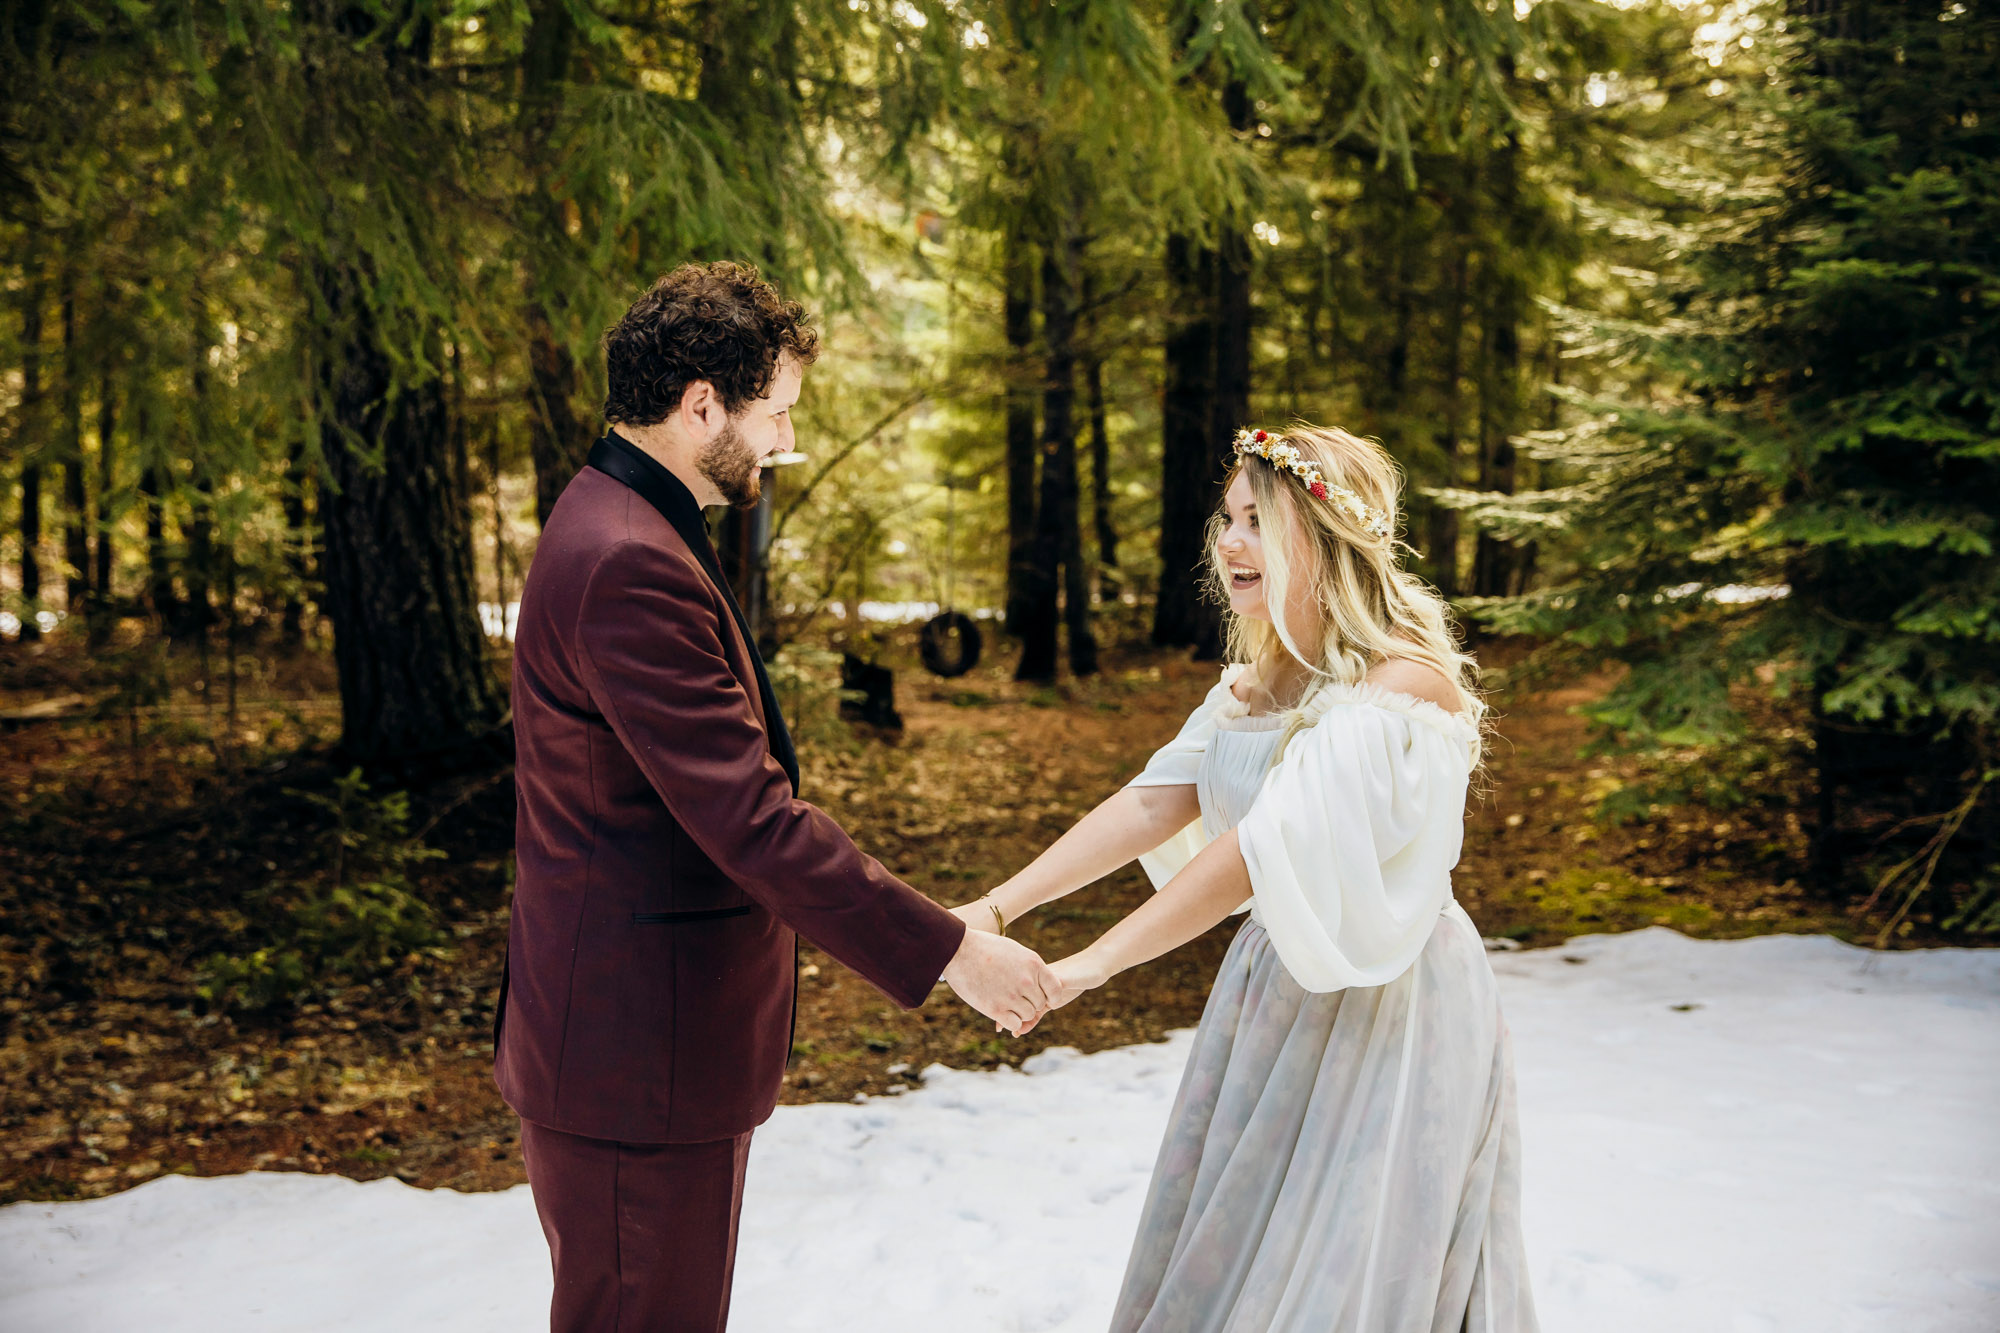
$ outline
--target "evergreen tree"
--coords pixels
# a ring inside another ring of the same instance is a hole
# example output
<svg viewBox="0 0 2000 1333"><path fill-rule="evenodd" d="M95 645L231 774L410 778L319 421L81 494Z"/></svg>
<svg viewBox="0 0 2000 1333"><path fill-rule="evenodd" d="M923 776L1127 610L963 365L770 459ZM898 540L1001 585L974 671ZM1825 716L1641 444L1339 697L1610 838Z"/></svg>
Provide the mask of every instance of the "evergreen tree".
<svg viewBox="0 0 2000 1333"><path fill-rule="evenodd" d="M1735 689L1767 678L1772 693L1801 698L1809 714L1818 817L1812 865L1827 888L1871 885L1896 922L1932 885L1951 884L1961 904L1993 902L2000 657L2000 250L2000 18L1981 9L1847 1L1801 5L1757 21L1758 36L1783 52L1783 83L1768 110L1748 85L1732 167L1747 184L1707 196L1725 203L1658 326L1599 326L1608 337L1646 351L1652 390L1645 400L1576 395L1584 419L1540 447L1569 484L1487 507L1496 526L1564 534L1576 573L1536 592L1479 608L1494 626L1558 633L1631 667L1595 716L1636 739L1731 744L1745 733Z"/></svg>

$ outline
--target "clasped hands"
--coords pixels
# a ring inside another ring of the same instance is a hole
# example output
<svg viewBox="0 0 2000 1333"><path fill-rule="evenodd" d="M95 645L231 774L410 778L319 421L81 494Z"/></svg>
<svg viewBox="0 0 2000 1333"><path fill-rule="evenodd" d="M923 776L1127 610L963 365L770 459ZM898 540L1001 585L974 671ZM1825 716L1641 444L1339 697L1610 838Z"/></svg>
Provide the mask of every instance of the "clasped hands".
<svg viewBox="0 0 2000 1333"><path fill-rule="evenodd" d="M996 1022L996 1028L1019 1037L1032 1029L1047 1012L1062 1006L1103 981L1083 953L1048 965L1036 952L998 934L998 923L986 899L949 909L967 924L965 939L941 977L961 1000Z"/></svg>

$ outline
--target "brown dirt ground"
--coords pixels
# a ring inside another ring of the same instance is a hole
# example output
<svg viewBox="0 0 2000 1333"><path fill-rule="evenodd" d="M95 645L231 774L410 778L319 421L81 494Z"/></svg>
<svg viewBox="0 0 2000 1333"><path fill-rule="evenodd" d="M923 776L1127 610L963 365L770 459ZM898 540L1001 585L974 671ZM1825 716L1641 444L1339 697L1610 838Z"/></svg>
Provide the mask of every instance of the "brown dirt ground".
<svg viewBox="0 0 2000 1333"><path fill-rule="evenodd" d="M296 1169L483 1191L521 1182L515 1121L489 1082L491 1010L505 926L512 787L505 774L438 784L419 794L428 841L450 854L427 870L422 888L450 922L456 944L369 987L353 987L279 1018L206 1013L191 1001L193 967L242 928L245 896L314 857L315 813L295 792L331 781L323 747L337 718L323 665L305 664L286 678L250 682L232 734L214 709L189 704L137 718L108 705L81 719L0 731L0 1193L0 1202L95 1197L164 1174ZM1146 651L1112 655L1101 677L1048 690L1014 685L1000 662L951 683L900 671L901 736L863 736L830 720L831 700L797 700L806 789L893 870L944 904L964 902L1011 873L1143 764L1214 680L1214 668ZM1811 900L1788 876L1804 844L1781 757L1740 777L1755 799L1726 815L1680 806L1620 826L1592 815L1599 800L1642 774L1635 760L1586 757L1587 725L1570 710L1605 688L1600 679L1516 698L1503 696L1486 792L1472 807L1456 892L1484 932L1539 947L1582 933L1666 924L1698 936L1856 928L1849 916ZM811 948L804 950L798 1043L785 1101L844 1100L917 1082L925 1066L998 1067L1057 1044L1091 1050L1153 1039L1197 1021L1233 922L1081 999L1014 1041L943 992L908 1013ZM1078 949L1146 896L1144 876L1133 866L1029 917L1015 934L1051 959ZM73 672L16 664L0 683L0 712L73 688Z"/></svg>

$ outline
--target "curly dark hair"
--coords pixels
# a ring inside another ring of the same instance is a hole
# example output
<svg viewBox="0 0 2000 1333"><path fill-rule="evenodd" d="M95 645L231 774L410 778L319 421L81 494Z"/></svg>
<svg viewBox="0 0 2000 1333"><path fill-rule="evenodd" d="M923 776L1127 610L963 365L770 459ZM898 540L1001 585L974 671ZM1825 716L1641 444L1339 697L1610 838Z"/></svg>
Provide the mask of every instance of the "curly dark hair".
<svg viewBox="0 0 2000 1333"><path fill-rule="evenodd" d="M725 262L683 264L657 280L604 335L607 387L604 416L609 423L642 426L662 422L677 409L689 385L706 380L717 392L725 411L733 415L769 391L784 352L809 365L818 355L818 335L801 303L784 300L750 265Z"/></svg>

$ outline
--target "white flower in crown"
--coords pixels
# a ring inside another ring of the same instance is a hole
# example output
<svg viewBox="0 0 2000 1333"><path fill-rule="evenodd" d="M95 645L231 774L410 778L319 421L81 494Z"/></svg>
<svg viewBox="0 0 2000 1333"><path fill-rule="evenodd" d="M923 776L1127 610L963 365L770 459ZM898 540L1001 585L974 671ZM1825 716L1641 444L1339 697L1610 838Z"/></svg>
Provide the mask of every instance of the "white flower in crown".
<svg viewBox="0 0 2000 1333"><path fill-rule="evenodd" d="M1327 484L1317 465L1305 459L1297 447L1262 430L1243 428L1235 436L1234 449L1238 455L1255 455L1276 467L1291 472L1300 478L1314 497L1324 501L1335 496L1368 533L1377 537L1387 537L1393 532L1393 523L1388 515L1371 507L1349 488Z"/></svg>

